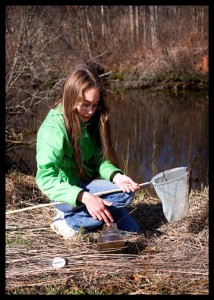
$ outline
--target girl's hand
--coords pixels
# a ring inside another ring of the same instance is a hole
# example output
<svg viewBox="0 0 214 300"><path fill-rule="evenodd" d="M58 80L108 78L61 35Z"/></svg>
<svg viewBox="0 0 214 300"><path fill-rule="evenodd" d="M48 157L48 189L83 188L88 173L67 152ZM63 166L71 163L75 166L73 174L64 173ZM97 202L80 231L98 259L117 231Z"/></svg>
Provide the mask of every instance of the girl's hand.
<svg viewBox="0 0 214 300"><path fill-rule="evenodd" d="M111 206L112 204L112 202L107 201L95 195L89 193L85 191L83 191L79 193L78 197L78 201L84 203L90 215L96 220L104 221L108 227L109 225L110 227L110 222L112 222L114 221L112 216L111 214L106 207L107 206Z"/></svg>
<svg viewBox="0 0 214 300"><path fill-rule="evenodd" d="M113 178L113 182L125 192L129 193L130 192L134 192L135 190L139 190L140 188L139 184L135 182L129 177L125 175L123 175L119 173L117 173Z"/></svg>

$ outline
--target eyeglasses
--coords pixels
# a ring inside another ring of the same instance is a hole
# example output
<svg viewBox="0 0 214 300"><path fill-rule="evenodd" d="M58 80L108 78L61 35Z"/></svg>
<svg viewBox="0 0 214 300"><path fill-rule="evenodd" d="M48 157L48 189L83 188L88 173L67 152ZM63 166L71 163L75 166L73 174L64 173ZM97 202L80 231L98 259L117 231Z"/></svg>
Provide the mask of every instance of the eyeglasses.
<svg viewBox="0 0 214 300"><path fill-rule="evenodd" d="M81 109L85 111L96 110L100 111L101 109L102 111L102 106L97 104L98 105L84 104L80 104Z"/></svg>

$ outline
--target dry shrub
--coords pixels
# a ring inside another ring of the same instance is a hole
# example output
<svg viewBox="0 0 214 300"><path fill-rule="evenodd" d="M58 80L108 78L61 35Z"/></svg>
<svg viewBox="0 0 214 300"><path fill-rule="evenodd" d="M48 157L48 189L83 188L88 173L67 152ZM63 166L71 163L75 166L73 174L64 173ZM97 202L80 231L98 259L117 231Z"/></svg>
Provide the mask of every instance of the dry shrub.
<svg viewBox="0 0 214 300"><path fill-rule="evenodd" d="M27 206L32 203L34 204L37 203L37 204L42 203L48 202L48 200L46 196L40 191L36 184L35 177L21 173L17 172L13 172L8 175L6 175L6 207L9 211L10 207L12 209L18 209Z"/></svg>

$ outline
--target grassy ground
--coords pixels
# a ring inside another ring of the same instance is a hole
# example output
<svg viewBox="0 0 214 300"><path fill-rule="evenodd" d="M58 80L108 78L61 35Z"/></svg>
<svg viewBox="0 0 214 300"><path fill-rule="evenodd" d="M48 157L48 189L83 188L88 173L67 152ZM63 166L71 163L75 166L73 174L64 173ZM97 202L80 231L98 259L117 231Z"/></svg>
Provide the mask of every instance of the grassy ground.
<svg viewBox="0 0 214 300"><path fill-rule="evenodd" d="M209 194L207 188L202 191L190 191L189 200L190 209L188 216L179 222L168 223L163 214L161 202L154 192L144 189L139 192L128 209L140 226L140 233L125 237L125 249L123 254L104 254L99 252L96 244L99 231L90 233L81 232L74 241L65 240L50 230L49 224L55 214L54 208L50 206L10 214L6 214L6 294L53 295L128 295L147 294L151 295L164 294L169 295L192 294L205 295L209 294L208 267L208 202ZM6 212L48 202L36 186L34 177L18 173L12 173L6 176ZM54 269L49 266L50 260L57 256L65 258L67 263L65 267L58 269Z"/></svg>

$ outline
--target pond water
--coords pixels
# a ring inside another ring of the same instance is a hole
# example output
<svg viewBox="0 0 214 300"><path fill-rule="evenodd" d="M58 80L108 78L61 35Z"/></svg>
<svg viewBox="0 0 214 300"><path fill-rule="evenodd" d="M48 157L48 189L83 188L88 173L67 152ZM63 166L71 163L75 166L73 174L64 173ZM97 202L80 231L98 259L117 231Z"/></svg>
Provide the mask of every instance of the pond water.
<svg viewBox="0 0 214 300"><path fill-rule="evenodd" d="M128 173L131 177L139 183L150 181L155 174L176 167L180 167L187 166L191 168L193 179L193 188L200 188L208 185L209 148L208 131L208 96L206 91L193 93L187 92L178 95L171 93L139 90L135 91L126 91L113 97L111 101L113 107L111 120L114 136L117 142L117 149L120 156L120 162L125 166Z"/></svg>
<svg viewBox="0 0 214 300"><path fill-rule="evenodd" d="M166 92L160 92L141 90L128 90L120 92L109 93L110 97L111 111L111 124L113 137L117 143L117 150L119 157L120 167L130 176L139 183L150 181L152 177L160 172L176 167L188 166L192 169L193 183L193 189L200 189L209 184L208 179L209 157L208 118L208 91L192 92L187 92L178 94ZM36 139L36 132L48 111L51 107L51 103L40 102L31 116L23 116L16 120L16 126L24 130L34 130ZM30 149L23 145L15 148L14 154L20 161L24 161L32 175L36 175L35 146Z"/></svg>

